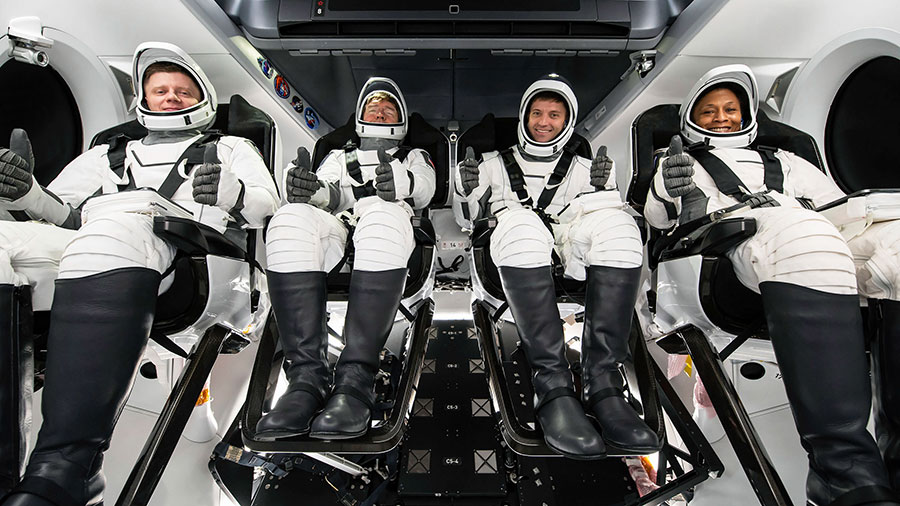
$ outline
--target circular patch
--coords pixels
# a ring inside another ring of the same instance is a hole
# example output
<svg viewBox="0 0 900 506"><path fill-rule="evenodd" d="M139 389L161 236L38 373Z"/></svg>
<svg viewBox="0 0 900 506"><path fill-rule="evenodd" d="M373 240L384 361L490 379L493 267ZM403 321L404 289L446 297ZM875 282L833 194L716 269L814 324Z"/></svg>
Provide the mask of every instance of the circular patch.
<svg viewBox="0 0 900 506"><path fill-rule="evenodd" d="M293 96L291 100L291 104L294 110L298 113L303 113L304 111L304 104L301 98L297 96Z"/></svg>
<svg viewBox="0 0 900 506"><path fill-rule="evenodd" d="M308 107L305 110L304 115L306 123L309 128L314 130L318 127L319 123L319 119L315 111Z"/></svg>
<svg viewBox="0 0 900 506"><path fill-rule="evenodd" d="M263 74L270 79L273 74L273 69L270 65L267 59L260 57L257 61Z"/></svg>
<svg viewBox="0 0 900 506"><path fill-rule="evenodd" d="M275 90L278 96L285 99L290 95L290 89L287 81L280 75L275 78L274 84Z"/></svg>

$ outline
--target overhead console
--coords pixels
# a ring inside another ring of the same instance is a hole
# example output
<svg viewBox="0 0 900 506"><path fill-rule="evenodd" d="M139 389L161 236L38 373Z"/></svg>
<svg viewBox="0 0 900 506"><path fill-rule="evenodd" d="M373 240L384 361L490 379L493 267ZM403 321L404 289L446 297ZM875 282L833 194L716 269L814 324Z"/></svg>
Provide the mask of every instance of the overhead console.
<svg viewBox="0 0 900 506"><path fill-rule="evenodd" d="M653 48L661 38L666 28L691 0L456 0L434 1L408 0L217 0L222 9L241 27L254 46L261 49L286 49L305 53L343 49L390 51L443 48L575 52L636 50Z"/></svg>

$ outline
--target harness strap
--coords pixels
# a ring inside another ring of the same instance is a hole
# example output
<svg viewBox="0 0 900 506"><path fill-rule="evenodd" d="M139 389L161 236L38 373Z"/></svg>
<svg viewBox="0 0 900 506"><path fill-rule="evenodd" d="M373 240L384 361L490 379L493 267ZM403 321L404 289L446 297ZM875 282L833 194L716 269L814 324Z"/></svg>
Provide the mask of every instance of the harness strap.
<svg viewBox="0 0 900 506"><path fill-rule="evenodd" d="M709 146L702 144L696 144L689 147L687 151L700 163L713 180L719 191L733 198L739 202L744 202L752 195L741 180L727 164L718 157L711 153ZM760 155L764 166L764 184L769 191L783 193L783 181L784 177L780 160L775 155L775 148L761 147L756 150Z"/></svg>
<svg viewBox="0 0 900 506"><path fill-rule="evenodd" d="M357 201L369 196L376 195L377 192L374 186L374 181L364 182L361 170L361 165L358 160L357 147L350 139L343 147L345 154L345 165L348 175L359 185L351 187L354 197ZM404 162L406 158L413 148L408 146L401 146L391 155L395 159ZM414 203L410 199L406 199L410 206L414 206ZM426 155L426 159L430 164L430 159Z"/></svg>
<svg viewBox="0 0 900 506"><path fill-rule="evenodd" d="M126 156L126 147L131 138L124 134L118 134L109 141L107 154L110 170L120 179L126 176L125 162ZM134 178L128 170L128 183L121 185L117 185L118 191L123 191L135 188Z"/></svg>
<svg viewBox="0 0 900 506"><path fill-rule="evenodd" d="M513 156L513 148L508 148L500 153L501 158L506 169L512 190L523 205L532 206L533 202L531 198L528 194L524 179L524 174Z"/></svg>
<svg viewBox="0 0 900 506"><path fill-rule="evenodd" d="M572 142L568 142L565 146L556 166L538 200L537 206L540 210L544 210L551 202L557 191L560 184L571 168L572 161L576 153Z"/></svg>
<svg viewBox="0 0 900 506"><path fill-rule="evenodd" d="M207 144L211 142L217 142L223 134L217 131L209 131L189 146L185 150L175 162L166 178L157 190L160 195L168 199L172 198L174 194L186 178L182 176L178 169L182 161L186 161L186 168L203 163L204 150Z"/></svg>
<svg viewBox="0 0 900 506"><path fill-rule="evenodd" d="M525 176L514 156L512 147L502 151L500 155L509 178L511 188L521 203L528 206L541 213L552 201L560 184L570 170L573 158L576 154L574 141L570 141L566 145L538 200L537 205L533 205L533 201L529 195L525 183Z"/></svg>
<svg viewBox="0 0 900 506"><path fill-rule="evenodd" d="M784 176L780 160L775 155L777 149L772 147L758 146L757 149L762 159L764 166L764 181L765 185L769 190L783 193L783 188Z"/></svg>
<svg viewBox="0 0 900 506"><path fill-rule="evenodd" d="M371 181L367 182L363 181L360 164L358 160L357 147L350 139L343 147L345 154L345 165L349 176L360 185L358 186L353 186L352 191L355 199L360 200L365 197L375 195L376 193L374 186Z"/></svg>

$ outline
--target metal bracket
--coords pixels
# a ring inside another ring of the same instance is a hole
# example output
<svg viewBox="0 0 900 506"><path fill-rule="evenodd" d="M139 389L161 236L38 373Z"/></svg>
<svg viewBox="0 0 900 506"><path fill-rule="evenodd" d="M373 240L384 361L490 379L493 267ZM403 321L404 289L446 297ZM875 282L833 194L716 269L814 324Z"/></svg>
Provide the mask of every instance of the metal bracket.
<svg viewBox="0 0 900 506"><path fill-rule="evenodd" d="M628 69L620 78L620 80L624 80L632 72L637 72L641 78L645 77L655 66L658 52L655 50L641 50L630 54L629 57L632 63Z"/></svg>

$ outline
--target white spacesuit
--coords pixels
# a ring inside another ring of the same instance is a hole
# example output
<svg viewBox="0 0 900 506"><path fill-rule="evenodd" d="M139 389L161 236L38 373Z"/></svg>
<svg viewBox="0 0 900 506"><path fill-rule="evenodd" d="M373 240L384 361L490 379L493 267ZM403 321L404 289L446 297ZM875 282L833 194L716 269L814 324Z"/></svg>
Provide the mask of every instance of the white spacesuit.
<svg viewBox="0 0 900 506"><path fill-rule="evenodd" d="M602 457L606 451L604 443L639 454L658 450L657 438L622 397L624 383L618 365L627 358L627 341L642 265L642 242L635 221L625 210L613 176L613 165L602 146L593 161L576 155L571 141L577 114L577 100L568 82L553 73L533 83L522 96L519 113L518 144L501 152L487 152L478 164L470 147L460 167L459 191L465 195L472 216L496 215L497 225L490 238L491 258L499 269L503 288L534 375L535 411L548 445L555 451L572 458L587 459ZM588 281L585 305L585 329L582 343L583 399L602 427L602 438L586 418L573 386L573 378L564 354L564 342L551 271L551 257L557 252L568 277Z"/></svg>
<svg viewBox="0 0 900 506"><path fill-rule="evenodd" d="M825 505L849 492L879 504L888 497L888 479L876 444L866 430L871 401L854 262L855 254L830 222L808 207L819 206L844 196L834 183L810 163L789 152L765 148L748 148L756 136L757 86L751 70L742 64L715 68L698 81L681 107L681 135L690 143L685 154L681 137L675 137L654 178L646 202L645 215L651 225L662 230L695 220L713 211L736 207L738 214L756 219L757 233L726 253L741 283L762 295L769 331L802 442L811 460L806 492L812 504ZM859 264L861 271L874 264L863 259Z"/></svg>
<svg viewBox="0 0 900 506"><path fill-rule="evenodd" d="M390 331L405 285L408 259L415 245L410 219L414 210L426 207L436 187L435 170L426 151L404 147L400 143L406 135L408 112L400 90L391 79L375 77L368 80L358 96L356 123L357 143L331 152L315 172L311 172L309 153L302 147L288 173L285 192L288 203L278 210L267 229L267 252L269 289L287 362L288 391L257 424L257 437L269 439L307 434L321 439L339 439L363 436L369 425L380 352ZM352 235L354 252L347 313L343 333L345 345L335 369L331 394L327 362L326 275L343 260L348 238L348 223L355 224Z"/></svg>
<svg viewBox="0 0 900 506"><path fill-rule="evenodd" d="M149 186L192 212L199 221L240 236L242 228L261 226L277 207L277 190L258 151L244 138L205 134L201 131L213 122L217 103L213 86L195 62L178 47L163 43L144 43L136 49L132 75L138 102L137 117L150 133L144 139L94 147L69 163L48 187L57 198L26 177L23 194L2 205L14 215L47 221L56 225L10 222L0 223L0 235L14 239L0 246L10 264L0 270L14 275L3 280L10 285L50 280L57 261L59 269L51 311L46 378L42 403L43 424L23 480L3 505L87 504L102 502L102 457L127 394L152 325L157 293L162 289L161 280L174 258L176 248L154 234L151 215L117 210L92 215L82 226L78 210L90 196ZM34 265L34 260L42 262L43 278L35 277L20 265ZM25 163L14 160L23 171L34 165ZM65 233L54 225L78 229Z"/></svg>

